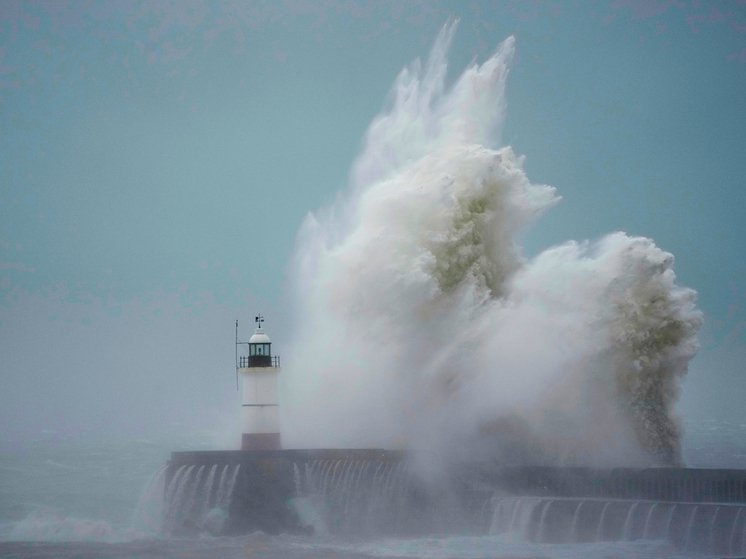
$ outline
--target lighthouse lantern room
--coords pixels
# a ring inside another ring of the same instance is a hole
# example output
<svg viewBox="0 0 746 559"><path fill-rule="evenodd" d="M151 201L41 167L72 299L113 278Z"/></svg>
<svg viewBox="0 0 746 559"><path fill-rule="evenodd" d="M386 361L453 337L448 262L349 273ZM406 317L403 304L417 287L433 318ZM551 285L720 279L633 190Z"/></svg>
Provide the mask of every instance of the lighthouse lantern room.
<svg viewBox="0 0 746 559"><path fill-rule="evenodd" d="M242 408L242 433L241 450L256 451L279 450L281 447L279 421L279 404L277 392L277 378L280 372L280 363L279 356L273 356L271 352L271 341L262 328L263 317L259 315L255 319L257 327L248 342L239 342L238 337L238 321L236 321L236 359L237 379L241 378ZM248 345L248 356L239 356L239 345Z"/></svg>

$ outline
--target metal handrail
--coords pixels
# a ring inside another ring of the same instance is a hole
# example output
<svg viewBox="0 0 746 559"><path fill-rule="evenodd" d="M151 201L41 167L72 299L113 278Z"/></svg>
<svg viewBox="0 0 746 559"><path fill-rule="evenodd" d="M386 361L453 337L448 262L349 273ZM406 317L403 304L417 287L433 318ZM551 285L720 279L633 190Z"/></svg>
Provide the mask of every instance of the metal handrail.
<svg viewBox="0 0 746 559"><path fill-rule="evenodd" d="M238 358L238 368L250 368L250 357L246 356L242 356ZM280 358L279 354L274 356L271 356L270 367L274 367L279 368L280 366Z"/></svg>

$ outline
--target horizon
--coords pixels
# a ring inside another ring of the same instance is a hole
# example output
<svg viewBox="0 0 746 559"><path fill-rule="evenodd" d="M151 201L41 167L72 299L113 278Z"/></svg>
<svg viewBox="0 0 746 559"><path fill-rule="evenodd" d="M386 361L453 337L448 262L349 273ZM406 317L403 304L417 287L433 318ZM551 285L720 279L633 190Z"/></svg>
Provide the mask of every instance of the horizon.
<svg viewBox="0 0 746 559"><path fill-rule="evenodd" d="M387 92L402 68L418 57L424 62L441 26L460 17L447 71L449 84L475 59L480 64L511 34L516 37L516 55L508 83L503 142L523 157L530 182L554 186L563 199L526 233L522 250L528 260L566 240L593 241L614 230L647 237L675 256L677 283L696 290L705 322L697 337L701 346L683 382L678 413L694 426L708 420L745 427L743 369L746 353L740 339L744 308L743 193L746 159L739 155L746 142L746 3L666 5L616 1L591 12L572 8L505 6L499 14L481 2L459 14L433 5L408 2L332 11L234 10L227 4L196 2L191 10L153 6L138 13L135 3L100 4L87 11L71 2L52 9L13 1L0 8L0 24L8 40L0 48L0 95L5 128L0 184L0 294L0 347L6 388L0 400L5 439L42 436L44 430L75 437L131 440L163 432L174 438L201 432L207 444L230 445L237 432L238 399L232 367L235 319L245 325L257 312L267 316L265 328L280 355L296 333L292 260L302 223L309 212L321 215L345 194L368 124L387 103Z"/></svg>

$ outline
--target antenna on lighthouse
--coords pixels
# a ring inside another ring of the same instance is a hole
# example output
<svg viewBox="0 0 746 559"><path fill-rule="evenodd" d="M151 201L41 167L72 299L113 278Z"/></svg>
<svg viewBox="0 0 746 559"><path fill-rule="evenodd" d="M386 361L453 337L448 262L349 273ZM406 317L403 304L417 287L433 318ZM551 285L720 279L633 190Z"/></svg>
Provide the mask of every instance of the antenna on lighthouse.
<svg viewBox="0 0 746 559"><path fill-rule="evenodd" d="M237 392L239 389L238 368L239 368L238 359L238 347L239 343L238 336L238 320L236 320L236 342L235 346L236 360L236 380Z"/></svg>

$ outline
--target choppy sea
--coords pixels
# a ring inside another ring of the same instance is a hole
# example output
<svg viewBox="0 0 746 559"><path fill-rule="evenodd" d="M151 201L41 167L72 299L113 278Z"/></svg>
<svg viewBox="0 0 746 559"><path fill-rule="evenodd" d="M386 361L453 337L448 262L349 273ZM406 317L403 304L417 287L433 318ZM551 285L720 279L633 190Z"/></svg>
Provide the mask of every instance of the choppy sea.
<svg viewBox="0 0 746 559"><path fill-rule="evenodd" d="M159 442L141 439L124 443L76 442L61 439L50 433L21 441L3 442L0 448L0 557L29 558L252 558L326 558L347 559L368 557L501 558L517 557L588 558L670 558L695 556L676 549L664 541L604 542L581 544L541 544L522 541L514 534L479 536L435 536L413 539L391 538L344 538L325 536L271 536L260 533L237 537L168 537L161 535L148 510L159 497L152 492L152 481L173 450L205 449L204 441L182 442L176 449ZM746 469L746 423L727 423L711 420L686 425L685 454L689 467Z"/></svg>

